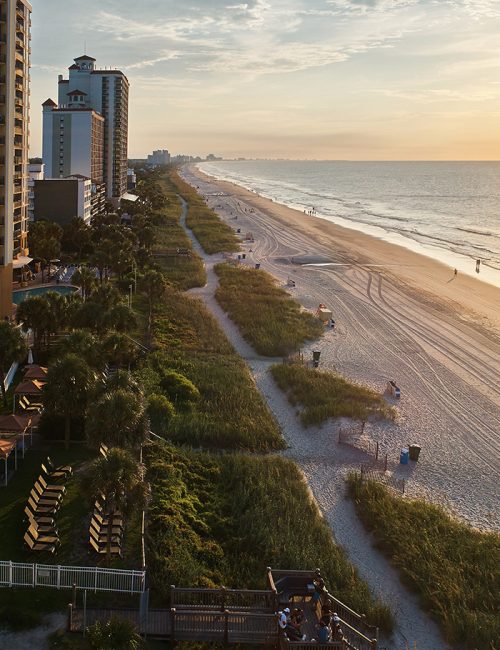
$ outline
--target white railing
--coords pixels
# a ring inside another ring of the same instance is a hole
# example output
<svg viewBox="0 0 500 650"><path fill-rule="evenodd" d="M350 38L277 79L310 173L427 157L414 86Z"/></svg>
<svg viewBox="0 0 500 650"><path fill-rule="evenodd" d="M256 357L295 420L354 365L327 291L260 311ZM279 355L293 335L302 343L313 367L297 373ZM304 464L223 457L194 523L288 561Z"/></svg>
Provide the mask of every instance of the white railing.
<svg viewBox="0 0 500 650"><path fill-rule="evenodd" d="M6 391L8 390L17 370L19 366L19 362L14 362L5 376L4 385Z"/></svg>
<svg viewBox="0 0 500 650"><path fill-rule="evenodd" d="M0 586L17 587L50 587L60 589L72 588L75 584L77 589L99 591L111 591L125 593L142 593L145 588L145 571L112 569L96 567L78 567L55 565L20 563L5 561L0 561Z"/></svg>

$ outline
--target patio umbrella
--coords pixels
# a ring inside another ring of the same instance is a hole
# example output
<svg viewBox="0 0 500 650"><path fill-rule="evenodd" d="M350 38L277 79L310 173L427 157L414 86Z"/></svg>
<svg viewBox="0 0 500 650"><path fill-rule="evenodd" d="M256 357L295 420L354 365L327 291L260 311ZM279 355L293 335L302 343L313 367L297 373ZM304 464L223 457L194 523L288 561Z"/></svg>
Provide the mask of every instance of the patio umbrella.
<svg viewBox="0 0 500 650"><path fill-rule="evenodd" d="M28 353L28 357L27 361L29 365L32 365L34 363L33 352L31 347L30 346Z"/></svg>

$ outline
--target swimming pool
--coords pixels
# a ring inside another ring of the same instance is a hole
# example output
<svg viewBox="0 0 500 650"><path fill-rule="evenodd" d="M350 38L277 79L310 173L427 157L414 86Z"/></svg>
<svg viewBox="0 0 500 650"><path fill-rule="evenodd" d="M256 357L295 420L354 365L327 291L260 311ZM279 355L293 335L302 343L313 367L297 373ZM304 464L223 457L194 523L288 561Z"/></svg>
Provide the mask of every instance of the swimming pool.
<svg viewBox="0 0 500 650"><path fill-rule="evenodd" d="M72 293L78 290L77 287L71 286L61 286L55 285L53 286L45 286L26 289L17 290L13 292L13 303L18 305L24 300L29 297L33 296L42 295L50 291L59 293L65 295Z"/></svg>

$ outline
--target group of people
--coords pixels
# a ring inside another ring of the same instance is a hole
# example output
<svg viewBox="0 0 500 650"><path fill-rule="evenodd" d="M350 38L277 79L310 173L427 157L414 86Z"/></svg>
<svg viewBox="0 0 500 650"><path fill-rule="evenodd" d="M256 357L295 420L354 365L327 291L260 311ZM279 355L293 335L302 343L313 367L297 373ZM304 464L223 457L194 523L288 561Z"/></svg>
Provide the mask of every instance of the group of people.
<svg viewBox="0 0 500 650"><path fill-rule="evenodd" d="M343 641L345 640L341 626L341 620L337 613L333 611L333 603L328 594L324 580L319 570L316 570L313 582L314 586L314 591L312 597L312 605L317 609L319 604L321 604L321 614L317 628L317 638L311 638L311 642L317 642L323 644L335 641ZM290 641L306 641L306 635L302 633L302 625L306 622L303 611L300 607L296 607L292 611L287 607L277 614L279 614L279 625Z"/></svg>

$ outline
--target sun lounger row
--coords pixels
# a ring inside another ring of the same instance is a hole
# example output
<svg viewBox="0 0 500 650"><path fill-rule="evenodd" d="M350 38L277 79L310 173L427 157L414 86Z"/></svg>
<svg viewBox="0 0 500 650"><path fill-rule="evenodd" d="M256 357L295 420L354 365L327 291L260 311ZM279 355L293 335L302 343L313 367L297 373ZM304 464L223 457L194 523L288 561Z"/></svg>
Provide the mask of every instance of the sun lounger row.
<svg viewBox="0 0 500 650"><path fill-rule="evenodd" d="M122 552L123 520L121 514L117 511L110 513L107 512L105 498L101 496L95 503L94 510L89 528L89 543L92 550L99 554L106 554L109 546L110 555L117 555L121 557Z"/></svg>
<svg viewBox="0 0 500 650"><path fill-rule="evenodd" d="M26 412L31 413L35 412L36 413L41 412L43 408L42 402L30 401L26 395L24 395L19 398L17 403L22 410Z"/></svg>
<svg viewBox="0 0 500 650"><path fill-rule="evenodd" d="M62 477L67 478L72 472L71 467L67 466L56 468L48 456L46 463L42 463L42 472L38 477L31 491L24 511L27 519L28 528L24 536L25 545L31 551L38 551L54 553L60 542L58 531L55 520L55 516L59 509L66 490L65 486L51 482Z"/></svg>

